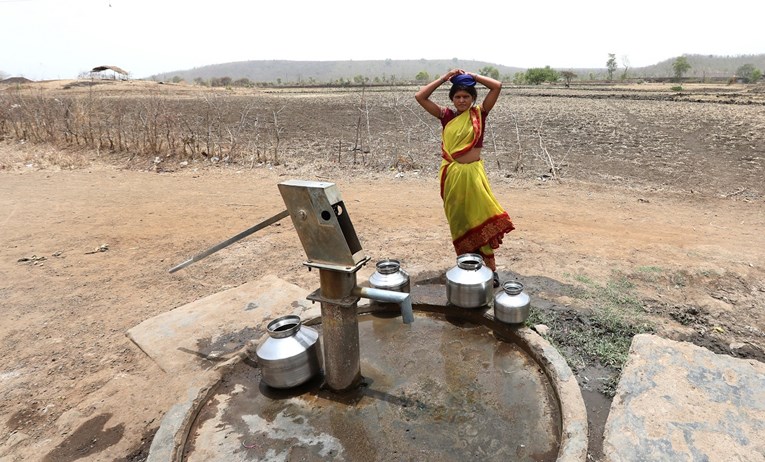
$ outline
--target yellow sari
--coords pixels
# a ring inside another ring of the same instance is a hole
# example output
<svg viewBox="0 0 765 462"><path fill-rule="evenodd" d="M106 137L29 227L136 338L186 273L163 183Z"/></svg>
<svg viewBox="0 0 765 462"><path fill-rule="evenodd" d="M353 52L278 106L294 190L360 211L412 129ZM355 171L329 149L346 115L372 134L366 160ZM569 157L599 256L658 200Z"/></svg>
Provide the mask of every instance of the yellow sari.
<svg viewBox="0 0 765 462"><path fill-rule="evenodd" d="M441 192L446 216L449 224L454 247L457 255L478 251L483 257L486 265L496 272L496 266L493 250L499 247L505 234L514 229L512 221L493 195L487 178L482 160L464 164L453 160L470 151L480 137L482 128L482 114L479 106L474 106L448 122L443 130L442 141L442 163L440 167Z"/></svg>

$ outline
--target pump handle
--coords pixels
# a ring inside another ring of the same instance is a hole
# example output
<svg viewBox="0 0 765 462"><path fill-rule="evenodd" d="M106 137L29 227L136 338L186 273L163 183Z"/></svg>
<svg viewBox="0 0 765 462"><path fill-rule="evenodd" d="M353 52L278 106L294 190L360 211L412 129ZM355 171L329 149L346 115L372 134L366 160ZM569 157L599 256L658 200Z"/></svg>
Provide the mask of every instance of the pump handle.
<svg viewBox="0 0 765 462"><path fill-rule="evenodd" d="M279 221L289 215L289 211L285 210L277 214L230 238L202 252L179 264L170 269L168 273L173 273L188 266L193 263L202 259L228 246L235 242L244 238L254 233L259 230Z"/></svg>

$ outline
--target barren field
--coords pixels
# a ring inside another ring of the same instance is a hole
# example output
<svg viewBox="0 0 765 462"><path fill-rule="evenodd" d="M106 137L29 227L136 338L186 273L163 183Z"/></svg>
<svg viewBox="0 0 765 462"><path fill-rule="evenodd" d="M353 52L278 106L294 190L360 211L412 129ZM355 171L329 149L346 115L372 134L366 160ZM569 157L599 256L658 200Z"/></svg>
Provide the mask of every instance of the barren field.
<svg viewBox="0 0 765 462"><path fill-rule="evenodd" d="M373 260L396 257L415 278L434 278L455 264L438 192L439 125L414 103L415 88L219 90L141 82L50 82L0 90L0 352L0 461L143 460L164 412L181 399L185 384L163 372L125 337L125 331L146 319L202 297L272 273L311 292L319 285L317 275L303 267L304 254L290 221L282 221L173 275L168 268L284 209L276 184L289 178L329 180L338 183L363 246ZM506 88L489 121L483 157L496 194L517 225L496 255L500 275L523 281L533 301L532 324L546 324L546 337L562 351L579 377L591 417L591 451L594 461L600 454L598 434L632 334L644 331L699 344L719 353L765 361L765 93L751 86L692 86L674 92L669 85L633 86Z"/></svg>

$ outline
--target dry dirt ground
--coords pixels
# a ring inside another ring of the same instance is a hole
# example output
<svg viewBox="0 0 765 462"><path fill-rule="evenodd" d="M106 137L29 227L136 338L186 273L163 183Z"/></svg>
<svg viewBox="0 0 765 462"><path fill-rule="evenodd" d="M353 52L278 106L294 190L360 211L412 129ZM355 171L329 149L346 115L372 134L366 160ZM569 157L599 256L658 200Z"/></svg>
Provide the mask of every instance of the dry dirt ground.
<svg viewBox="0 0 765 462"><path fill-rule="evenodd" d="M167 271L171 266L283 209L276 183L293 178L336 181L364 248L372 258L397 257L412 275L434 276L455 265L434 172L375 173L339 172L328 176L306 168L190 166L159 173L87 156L73 170L32 163L28 159L66 157L74 153L7 140L0 145L0 307L0 355L0 461L142 460L165 411L180 399L185 385L165 374L125 337L125 331L146 319L203 297L271 273L311 291L318 286L317 275L303 267L304 253L288 219L174 274ZM615 287L618 295L638 302L636 311L628 313L661 335L705 345L717 352L765 361L765 204L762 186L763 145L739 142L763 124L761 105L759 119L708 141L714 129L694 118L693 130L679 135L696 144L672 159L703 149L712 168L687 165L689 176L674 173L672 181L656 182L670 156L646 167L655 171L632 176L595 159L585 166L586 153L580 153L569 177L560 182L490 173L494 191L517 225L496 255L500 274L528 281L528 289L544 314L561 313L566 322L586 325L597 305L584 294ZM598 387L586 373L590 365L573 362L585 390L596 391ZM712 156L718 150L732 155L717 158L718 165L740 167L721 180ZM645 162L657 154L624 147L624 152ZM624 119L639 118L642 101ZM551 332L550 337L566 348L565 340ZM722 105L722 112L738 110L734 105ZM593 129L579 119L581 131ZM590 172L589 177L575 174L577 169Z"/></svg>

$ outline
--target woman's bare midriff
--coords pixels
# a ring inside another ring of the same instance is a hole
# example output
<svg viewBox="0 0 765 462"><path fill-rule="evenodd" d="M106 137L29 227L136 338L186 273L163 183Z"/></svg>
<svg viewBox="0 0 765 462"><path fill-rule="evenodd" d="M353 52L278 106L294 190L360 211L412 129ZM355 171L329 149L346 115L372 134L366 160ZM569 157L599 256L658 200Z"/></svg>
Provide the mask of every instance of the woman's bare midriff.
<svg viewBox="0 0 765 462"><path fill-rule="evenodd" d="M475 148L475 147L468 152L459 157L454 159L456 162L465 164L474 162L480 160L480 154L482 148Z"/></svg>

